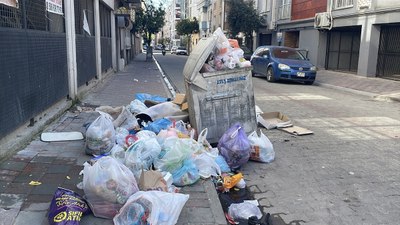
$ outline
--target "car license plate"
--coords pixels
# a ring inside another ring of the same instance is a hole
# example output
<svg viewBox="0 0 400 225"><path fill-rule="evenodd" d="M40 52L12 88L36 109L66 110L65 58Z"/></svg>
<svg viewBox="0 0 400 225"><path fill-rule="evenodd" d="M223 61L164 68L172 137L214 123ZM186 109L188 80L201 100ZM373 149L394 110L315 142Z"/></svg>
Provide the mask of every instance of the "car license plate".
<svg viewBox="0 0 400 225"><path fill-rule="evenodd" d="M300 77L305 77L305 73L303 72L297 72L297 76Z"/></svg>

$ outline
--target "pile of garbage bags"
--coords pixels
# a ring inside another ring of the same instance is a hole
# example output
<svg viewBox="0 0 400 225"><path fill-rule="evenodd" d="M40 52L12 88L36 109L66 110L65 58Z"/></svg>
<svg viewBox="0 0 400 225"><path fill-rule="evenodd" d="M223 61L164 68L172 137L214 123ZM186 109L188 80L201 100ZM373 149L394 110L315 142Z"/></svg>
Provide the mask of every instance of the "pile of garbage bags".
<svg viewBox="0 0 400 225"><path fill-rule="evenodd" d="M200 71L202 73L207 72L211 72L237 68L250 67L252 63L244 58L244 51L240 47L238 41L235 39L228 39L223 32L221 28L217 28L212 35L217 38L217 43L214 49Z"/></svg>
<svg viewBox="0 0 400 225"><path fill-rule="evenodd" d="M135 100L127 106L116 107L104 106L95 109L100 115L87 127L85 153L94 157L89 161L84 163L82 186L84 193L84 198L93 214L97 217L112 219L116 225L131 224L175 224L183 207L190 195L179 193L181 187L194 184L200 179L205 179L218 176L221 180L221 190L226 192L233 187L245 187L243 176L236 171L249 160L253 160L267 163L274 160L275 154L272 144L264 134L258 135L256 131L247 136L244 130L239 123L232 125L221 138L217 146L213 148L207 140L207 128L199 132L192 128L188 120L187 112L182 111L179 106L167 99L161 99L166 101L160 102L160 97L147 94L138 93ZM49 218L50 223L55 225L55 217Z"/></svg>

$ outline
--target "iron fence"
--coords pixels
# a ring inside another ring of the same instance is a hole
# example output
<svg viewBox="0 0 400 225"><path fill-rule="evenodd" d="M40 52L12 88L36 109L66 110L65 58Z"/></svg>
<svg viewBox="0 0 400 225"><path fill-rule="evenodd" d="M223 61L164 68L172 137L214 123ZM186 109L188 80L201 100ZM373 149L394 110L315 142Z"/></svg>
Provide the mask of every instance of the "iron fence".
<svg viewBox="0 0 400 225"><path fill-rule="evenodd" d="M60 100L68 97L68 77L65 23L62 6L60 8L62 12L56 13L50 12L46 7L46 0L14 0L0 5L0 100L0 139L28 121L33 121L36 116ZM93 0L75 0L76 43L78 86L82 86L95 77L96 73ZM111 34L110 9L100 4L102 27L101 25L102 67L103 72L111 67ZM86 32L82 25L87 21L90 33Z"/></svg>

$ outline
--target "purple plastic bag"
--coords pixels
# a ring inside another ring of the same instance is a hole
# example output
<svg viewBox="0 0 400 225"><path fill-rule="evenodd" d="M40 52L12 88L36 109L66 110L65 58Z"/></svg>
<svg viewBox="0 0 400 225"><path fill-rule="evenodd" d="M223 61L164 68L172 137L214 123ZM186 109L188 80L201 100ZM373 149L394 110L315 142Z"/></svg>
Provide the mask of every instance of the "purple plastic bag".
<svg viewBox="0 0 400 225"><path fill-rule="evenodd" d="M51 225L79 225L81 218L84 214L91 212L87 204L83 198L78 194L71 190L59 187L56 191L50 205L48 217L49 223Z"/></svg>
<svg viewBox="0 0 400 225"><path fill-rule="evenodd" d="M250 152L251 147L247 136L244 130L240 124L236 123L226 131L220 139L217 146L221 154L224 158L228 164L231 169L236 169L247 162L249 160Z"/></svg>

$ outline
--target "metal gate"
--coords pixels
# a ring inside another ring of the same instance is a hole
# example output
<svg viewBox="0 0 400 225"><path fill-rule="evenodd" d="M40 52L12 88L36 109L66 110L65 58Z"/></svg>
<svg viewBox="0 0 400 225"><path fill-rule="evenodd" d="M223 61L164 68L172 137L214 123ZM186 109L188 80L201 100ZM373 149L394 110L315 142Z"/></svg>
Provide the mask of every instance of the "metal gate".
<svg viewBox="0 0 400 225"><path fill-rule="evenodd" d="M400 41L399 43L400 37L400 24L395 24L397 25L383 26L381 27L380 42L378 54L377 75L379 77L400 80Z"/></svg>
<svg viewBox="0 0 400 225"><path fill-rule="evenodd" d="M0 4L0 123L0 140L20 126L29 121L33 124L37 115L68 95L68 81L66 40L64 20L62 15L57 14L46 11L46 0L21 0L17 1L0 1L8 4Z"/></svg>
<svg viewBox="0 0 400 225"><path fill-rule="evenodd" d="M329 70L348 71L353 72L357 72L359 55L361 29L361 27L353 27L340 30L333 30L328 33L328 45L326 63L326 68Z"/></svg>

